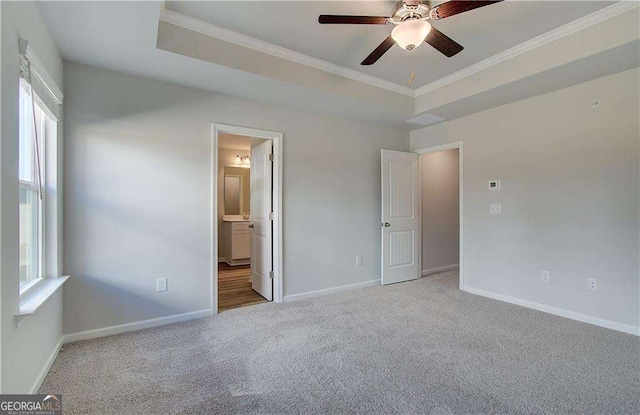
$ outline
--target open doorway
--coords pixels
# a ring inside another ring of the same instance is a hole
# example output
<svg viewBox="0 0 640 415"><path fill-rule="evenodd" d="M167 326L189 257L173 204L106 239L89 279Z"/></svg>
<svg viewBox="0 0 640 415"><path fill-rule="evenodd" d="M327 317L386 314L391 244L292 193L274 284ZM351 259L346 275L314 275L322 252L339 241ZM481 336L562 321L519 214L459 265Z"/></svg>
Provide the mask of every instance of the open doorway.
<svg viewBox="0 0 640 415"><path fill-rule="evenodd" d="M458 276L460 245L460 189L459 148L455 148L421 155L419 159L419 164L421 203L421 276L431 276L443 279L443 283L459 285Z"/></svg>
<svg viewBox="0 0 640 415"><path fill-rule="evenodd" d="M462 141L428 148L417 149L412 152L407 152L382 149L381 154L381 257L381 284L385 285L414 280L424 276L446 271L451 271L457 276L457 286L462 290L464 286L463 259L463 152ZM436 156L422 158L421 164L421 156L442 153ZM455 284L456 279L452 278L450 283ZM423 198L429 201L426 207ZM452 182L457 180L457 186Z"/></svg>
<svg viewBox="0 0 640 415"><path fill-rule="evenodd" d="M252 257L251 240L251 199L252 194L251 177L251 151L253 146L257 146L268 140L240 135L221 133L218 137L218 179L219 183L218 194L219 219L218 248L218 310L222 311L269 301L253 288L252 281L251 261Z"/></svg>
<svg viewBox="0 0 640 415"><path fill-rule="evenodd" d="M281 134L232 126L214 125L214 164L215 168L213 200L215 224L212 233L212 309L216 312L272 301L281 302L281 225L278 219L281 202L280 182L281 178L279 158L275 154L281 150Z"/></svg>

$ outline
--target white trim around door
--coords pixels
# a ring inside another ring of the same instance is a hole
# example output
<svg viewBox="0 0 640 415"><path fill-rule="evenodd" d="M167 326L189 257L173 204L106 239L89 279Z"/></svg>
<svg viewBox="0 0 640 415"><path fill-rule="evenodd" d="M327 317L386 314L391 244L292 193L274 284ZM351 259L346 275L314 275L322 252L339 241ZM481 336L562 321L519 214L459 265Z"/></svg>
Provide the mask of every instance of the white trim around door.
<svg viewBox="0 0 640 415"><path fill-rule="evenodd" d="M283 134L279 132L215 123L212 126L212 159L211 172L212 192L211 199L212 203L211 216L211 273L212 277L211 290L211 308L212 314L217 314L218 310L218 200L218 134L225 133L272 140L274 158L273 163L273 210L274 214L273 225L273 301L279 303L283 301L283 226L282 222L283 156Z"/></svg>
<svg viewBox="0 0 640 415"><path fill-rule="evenodd" d="M420 155L428 154L455 149L459 149L459 289L464 290L464 269L463 244L464 240L463 236L464 232L464 224L463 219L464 215L463 190L463 141L459 141L441 145L417 149L412 151Z"/></svg>

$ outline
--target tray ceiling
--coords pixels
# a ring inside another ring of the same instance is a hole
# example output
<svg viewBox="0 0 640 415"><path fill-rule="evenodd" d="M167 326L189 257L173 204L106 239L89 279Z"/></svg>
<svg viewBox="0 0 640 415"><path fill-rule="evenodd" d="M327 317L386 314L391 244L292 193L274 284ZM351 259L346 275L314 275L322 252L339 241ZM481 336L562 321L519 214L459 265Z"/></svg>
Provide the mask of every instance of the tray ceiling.
<svg viewBox="0 0 640 415"><path fill-rule="evenodd" d="M464 46L465 50L452 58L447 58L426 44L409 53L395 46L373 66L365 67L358 64L390 33L391 26L319 25L317 19L319 14L389 15L395 1L300 2L284 1L230 2L223 1L199 2L168 1L164 4L167 9L300 53L402 85L406 85L412 68L416 75L413 87L418 88L519 44L612 4L607 1L507 1L448 18L434 23L437 28Z"/></svg>

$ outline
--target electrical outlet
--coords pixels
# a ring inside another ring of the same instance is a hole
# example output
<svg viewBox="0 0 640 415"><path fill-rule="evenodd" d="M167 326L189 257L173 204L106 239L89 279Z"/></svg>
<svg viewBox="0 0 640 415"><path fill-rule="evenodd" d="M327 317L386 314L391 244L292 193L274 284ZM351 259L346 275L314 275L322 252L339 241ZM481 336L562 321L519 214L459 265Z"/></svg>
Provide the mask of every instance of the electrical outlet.
<svg viewBox="0 0 640 415"><path fill-rule="evenodd" d="M548 271L543 270L542 272L541 270L541 278L542 282L549 283L550 281L550 272Z"/></svg>
<svg viewBox="0 0 640 415"><path fill-rule="evenodd" d="M490 214L501 214L501 204L499 203L495 203L497 204L490 204Z"/></svg>
<svg viewBox="0 0 640 415"><path fill-rule="evenodd" d="M163 292L167 291L167 278L165 277L161 278L158 278L157 281L157 292Z"/></svg>
<svg viewBox="0 0 640 415"><path fill-rule="evenodd" d="M587 288L590 290L597 291L598 289L598 280L594 278L588 278L587 281Z"/></svg>
<svg viewBox="0 0 640 415"><path fill-rule="evenodd" d="M362 266L362 256L356 256L355 263L356 266Z"/></svg>

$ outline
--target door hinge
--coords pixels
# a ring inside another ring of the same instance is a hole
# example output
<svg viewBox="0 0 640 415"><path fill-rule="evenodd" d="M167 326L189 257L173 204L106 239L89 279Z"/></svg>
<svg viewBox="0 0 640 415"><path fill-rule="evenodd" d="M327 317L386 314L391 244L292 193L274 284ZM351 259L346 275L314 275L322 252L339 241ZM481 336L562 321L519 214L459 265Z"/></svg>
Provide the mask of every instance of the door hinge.
<svg viewBox="0 0 640 415"><path fill-rule="evenodd" d="M269 278L272 279L274 278L274 271L269 271Z"/></svg>
<svg viewBox="0 0 640 415"><path fill-rule="evenodd" d="M269 161L274 161L274 154L269 154Z"/></svg>
<svg viewBox="0 0 640 415"><path fill-rule="evenodd" d="M274 212L270 212L269 215L269 220L272 220L273 222L274 218Z"/></svg>

